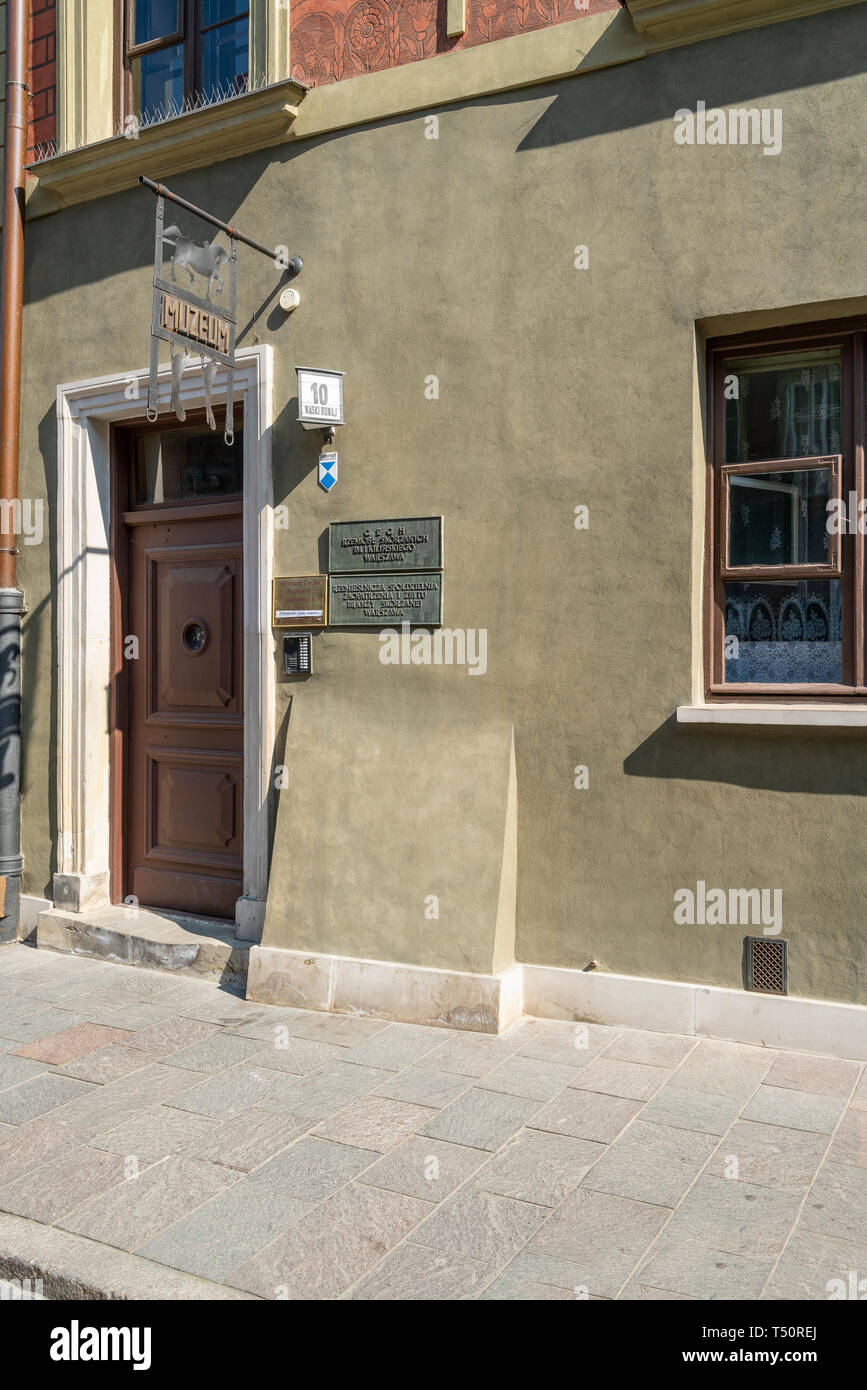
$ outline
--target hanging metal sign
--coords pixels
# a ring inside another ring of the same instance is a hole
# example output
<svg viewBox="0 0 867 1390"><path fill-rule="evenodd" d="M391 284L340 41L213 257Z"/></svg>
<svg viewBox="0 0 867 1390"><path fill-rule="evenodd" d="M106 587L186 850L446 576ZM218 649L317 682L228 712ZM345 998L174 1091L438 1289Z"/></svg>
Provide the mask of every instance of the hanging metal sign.
<svg viewBox="0 0 867 1390"><path fill-rule="evenodd" d="M180 395L183 372L200 361L203 377L207 419L212 430L217 429L212 404L213 390L219 365L226 366L226 406L224 435L227 445L234 443L234 385L238 240L272 259L277 267L296 275L303 265L299 258L289 258L285 247L270 249L142 175L139 181L156 193L156 208L151 343L147 417L152 423L158 416L159 341L169 342L172 372L171 403L180 422L187 418ZM212 240L197 241L174 222L166 228L165 204L167 200L228 235L229 250ZM164 263L169 257L168 277Z"/></svg>
<svg viewBox="0 0 867 1390"><path fill-rule="evenodd" d="M212 431L217 428L212 406L212 393L219 363L227 368L224 439L229 446L234 442L234 392L237 244L233 239L229 250L205 240L197 244L175 224L165 227L165 197L159 193L156 208L151 347L147 417L154 422L157 418L157 394L160 340L168 341L172 368L172 406L180 422L187 418L181 399L181 382L184 371L200 360L203 375L207 420ZM168 278L163 271L166 255L171 256ZM178 280L178 270L188 284ZM221 305L213 301L225 296ZM224 269L228 261L228 278Z"/></svg>

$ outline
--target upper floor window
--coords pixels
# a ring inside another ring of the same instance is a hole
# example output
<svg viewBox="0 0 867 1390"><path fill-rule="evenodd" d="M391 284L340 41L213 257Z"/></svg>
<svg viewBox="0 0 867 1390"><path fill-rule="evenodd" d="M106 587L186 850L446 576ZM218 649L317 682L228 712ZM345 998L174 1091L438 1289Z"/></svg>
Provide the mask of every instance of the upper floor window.
<svg viewBox="0 0 867 1390"><path fill-rule="evenodd" d="M864 697L867 693L867 641L864 636L867 593L867 482L864 462L867 325L851 320L845 323L713 342L710 346L711 381L706 688L709 696Z"/></svg>
<svg viewBox="0 0 867 1390"><path fill-rule="evenodd" d="M126 112L148 123L170 117L192 107L217 101L247 90L249 75L249 4L243 0L126 0L124 95Z"/></svg>

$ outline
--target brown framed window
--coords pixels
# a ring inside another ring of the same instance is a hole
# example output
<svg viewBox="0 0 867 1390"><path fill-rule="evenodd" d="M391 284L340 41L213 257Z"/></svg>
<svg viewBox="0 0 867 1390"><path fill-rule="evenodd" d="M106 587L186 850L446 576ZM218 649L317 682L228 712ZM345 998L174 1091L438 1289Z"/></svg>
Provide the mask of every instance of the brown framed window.
<svg viewBox="0 0 867 1390"><path fill-rule="evenodd" d="M850 320L709 343L709 425L706 568L706 693L708 698L861 699L867 697L864 609L867 533L864 456L866 320Z"/></svg>
<svg viewBox="0 0 867 1390"><path fill-rule="evenodd" d="M198 104L207 104L246 91L249 84L249 0L124 0L124 55L123 88L124 114L148 123L168 118Z"/></svg>

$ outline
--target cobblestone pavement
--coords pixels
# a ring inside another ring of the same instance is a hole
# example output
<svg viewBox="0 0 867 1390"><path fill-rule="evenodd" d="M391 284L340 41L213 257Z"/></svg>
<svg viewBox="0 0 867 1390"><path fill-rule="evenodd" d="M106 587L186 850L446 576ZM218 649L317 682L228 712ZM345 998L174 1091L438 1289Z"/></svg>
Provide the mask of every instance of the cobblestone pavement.
<svg viewBox="0 0 867 1390"><path fill-rule="evenodd" d="M857 1062L621 1028L527 1019L500 1037L253 1004L210 983L12 945L0 949L0 1211L30 1219L15 1230L66 1233L115 1250L135 1253L167 1291L180 1270L264 1299L828 1299L830 1281L867 1277L867 1075Z"/></svg>

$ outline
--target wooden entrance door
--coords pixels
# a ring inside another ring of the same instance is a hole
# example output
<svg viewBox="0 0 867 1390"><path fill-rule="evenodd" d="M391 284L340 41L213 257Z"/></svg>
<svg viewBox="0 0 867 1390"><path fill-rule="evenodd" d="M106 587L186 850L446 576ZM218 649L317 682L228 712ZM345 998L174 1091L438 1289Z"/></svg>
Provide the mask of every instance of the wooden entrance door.
<svg viewBox="0 0 867 1390"><path fill-rule="evenodd" d="M225 491L238 483L237 468L204 474L210 497L171 480L166 467L161 487L143 486L144 500L122 513L126 550L122 669L125 675L127 703L120 854L125 892L143 905L233 919L243 876L243 562L241 497ZM170 447L162 443L163 464L172 453L182 475L202 443L216 449L216 443L194 434L195 442L174 437Z"/></svg>

